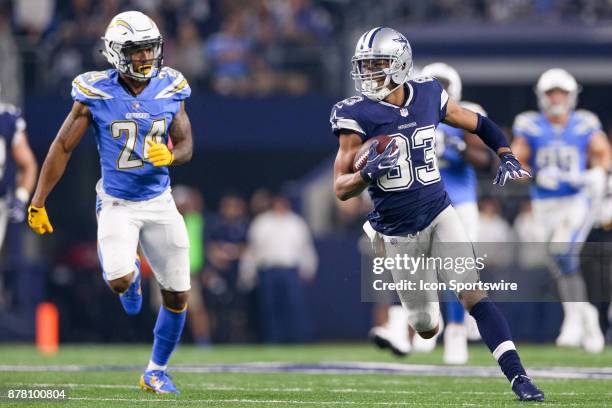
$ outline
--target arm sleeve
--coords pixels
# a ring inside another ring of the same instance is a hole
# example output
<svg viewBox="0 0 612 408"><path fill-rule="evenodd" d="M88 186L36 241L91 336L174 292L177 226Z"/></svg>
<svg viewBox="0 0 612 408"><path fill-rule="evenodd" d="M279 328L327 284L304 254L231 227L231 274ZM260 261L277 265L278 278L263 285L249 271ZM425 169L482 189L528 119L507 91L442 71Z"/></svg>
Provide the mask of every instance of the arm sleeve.
<svg viewBox="0 0 612 408"><path fill-rule="evenodd" d="M487 117L477 113L478 119L478 123L474 133L478 135L483 141L493 152L497 154L499 148L504 147L509 147L508 141L498 125Z"/></svg>

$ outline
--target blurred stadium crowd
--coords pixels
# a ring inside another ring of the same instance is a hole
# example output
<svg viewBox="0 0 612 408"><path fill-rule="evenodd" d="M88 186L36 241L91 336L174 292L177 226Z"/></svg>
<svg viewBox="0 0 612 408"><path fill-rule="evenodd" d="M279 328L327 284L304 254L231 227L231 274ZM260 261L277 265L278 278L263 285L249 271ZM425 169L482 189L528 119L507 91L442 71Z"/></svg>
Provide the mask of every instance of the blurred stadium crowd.
<svg viewBox="0 0 612 408"><path fill-rule="evenodd" d="M17 0L0 0L0 81L3 101L21 105L29 94L41 92L67 97L73 77L84 71L109 68L99 51L100 37L112 16L123 10L138 9L153 17L164 36L165 64L182 71L191 84L194 94L210 93L228 97L251 98L282 94L292 96L325 93L338 97L345 94L348 65L345 46L355 27L400 23L404 25L426 21L454 23L476 22L485 24L518 23L558 24L570 21L587 25L612 19L611 0L478 0L386 1L375 4L365 0ZM222 195L207 206L208 192L186 187L175 189L177 204L186 217L193 245L191 257L194 299L190 324L193 340L198 343L255 341L304 341L313 337L308 300L296 298L312 284L318 256L297 252L293 259L277 260L279 264L258 260L269 271L267 280L254 281L248 251L255 238L248 234L257 216L282 214L297 230L302 219L306 221L320 250L332 241L320 241L331 236L344 240L349 250L338 255L355 256L364 218L371 208L366 196L340 203L333 196L329 173L315 189L325 195L312 195L313 206L295 190L306 191L308 182L292 187L290 195L279 195L262 188L251 193L237 190ZM50 281L47 296L59 300L66 330L62 335L73 340L100 340L92 336L101 325L109 328L104 333L116 333L115 327L124 328L124 339L148 340L149 332L141 328L151 324L150 320L136 324L125 317L101 321L98 317L110 314L105 309L119 311L119 305L100 278L95 240L75 243L68 239L54 247L63 249L52 268L45 264L25 275L4 274L4 288L0 287L0 338L28 338L31 334L30 323L16 314L3 313L20 303L28 314L32 310L26 299L36 299L45 290L31 283L46 273ZM530 242L542 240L534 226L526 186L510 186L501 193L491 193L491 168L480 172L480 240L488 242ZM264 305L266 291L290 293L281 304ZM279 338L274 324L297 321L293 332L283 333L289 337ZM279 277L276 268L299 263L301 273ZM308 248L310 237L295 241L295 248ZM90 308L77 307L90 298L97 299ZM525 95L533 99L530 88L518 98L524 106ZM270 309L286 311L285 315L274 315ZM501 201L500 194L511 196L513 200ZM296 212L288 211L288 196ZM328 158L332 151L325 151L320 158ZM279 165L292 166L291 158ZM206 152L196 160L207 160ZM320 167L330 170L329 161ZM333 138L329 133L315 137ZM538 269L544 265L526 265ZM315 119L327 122L327 117Z"/></svg>
<svg viewBox="0 0 612 408"><path fill-rule="evenodd" d="M0 4L0 81L3 85L5 101L20 103L23 99L23 91L64 91L75 76L84 71L107 68L106 62L99 52L100 36L111 17L123 10L140 9L155 20L164 34L165 62L184 73L195 90L226 95L266 95L276 93L301 94L314 91L337 93L345 71L338 58L340 40L349 33L351 27L379 24L383 20L389 25L418 23L423 21L459 23L472 22L497 24L507 22L532 22L555 24L571 21L589 24L612 19L612 9L608 0L486 0L385 1L371 8L371 2L363 0L132 0L3 0Z"/></svg>

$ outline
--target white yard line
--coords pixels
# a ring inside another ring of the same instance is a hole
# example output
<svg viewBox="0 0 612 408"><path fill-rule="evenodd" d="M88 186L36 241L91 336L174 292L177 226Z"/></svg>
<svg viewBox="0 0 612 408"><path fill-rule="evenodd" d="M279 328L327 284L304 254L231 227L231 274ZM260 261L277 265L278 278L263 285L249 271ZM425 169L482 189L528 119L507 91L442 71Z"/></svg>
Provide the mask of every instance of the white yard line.
<svg viewBox="0 0 612 408"><path fill-rule="evenodd" d="M350 362L337 362L314 364L270 363L257 363L231 364L179 365L171 367L170 371L178 373L297 373L320 374L360 374L428 376L444 376L468 378L473 377L502 378L498 368L490 366L452 366L390 363ZM143 367L132 365L73 365L0 365L0 372L90 372L125 371L141 371ZM612 380L612 368L558 367L536 368L530 369L530 374L534 377L540 379L546 378L563 379L597 379Z"/></svg>
<svg viewBox="0 0 612 408"><path fill-rule="evenodd" d="M352 388L331 388L333 389L321 388L316 389L310 388L272 388L250 387L239 387L204 383L200 384L190 383L179 384L184 389L200 389L208 391L256 392L289 392L302 393L321 392L338 393L361 394L381 394L412 395L427 394L431 391L375 389L364 388L360 389ZM28 388L71 388L94 389L139 389L140 387L132 385L73 383L38 383L26 384L14 382L10 382L5 385L17 386L15 385L27 385ZM435 391L439 394L487 395L498 395L500 392L480 391ZM568 396L591 395L591 393L571 392L556 392L555 395ZM612 396L612 392L598 394L604 396Z"/></svg>
<svg viewBox="0 0 612 408"><path fill-rule="evenodd" d="M421 401L387 402L346 401L309 401L287 400L242 399L144 399L114 398L79 397L75 398L67 398L68 400L85 401L125 402L138 403L149 403L156 402L168 404L174 402L181 404L185 403L196 404L212 403L219 404L232 404L236 403L249 404L271 404L294 405L315 405L319 406L328 405L352 405L375 406L415 406L419 407L430 406L434 407L445 406L457 406L456 402L442 403L438 402L430 404L425 404Z"/></svg>

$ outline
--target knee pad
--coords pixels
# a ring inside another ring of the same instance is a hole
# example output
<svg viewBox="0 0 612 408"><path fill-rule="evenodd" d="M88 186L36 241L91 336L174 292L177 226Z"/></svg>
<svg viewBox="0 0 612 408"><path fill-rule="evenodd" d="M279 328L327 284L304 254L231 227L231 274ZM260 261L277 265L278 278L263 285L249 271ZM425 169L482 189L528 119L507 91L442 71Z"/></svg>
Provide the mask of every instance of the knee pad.
<svg viewBox="0 0 612 408"><path fill-rule="evenodd" d="M407 308L408 314L408 323L418 332L424 332L432 330L439 324L440 312L438 302L430 302L419 307L411 308Z"/></svg>

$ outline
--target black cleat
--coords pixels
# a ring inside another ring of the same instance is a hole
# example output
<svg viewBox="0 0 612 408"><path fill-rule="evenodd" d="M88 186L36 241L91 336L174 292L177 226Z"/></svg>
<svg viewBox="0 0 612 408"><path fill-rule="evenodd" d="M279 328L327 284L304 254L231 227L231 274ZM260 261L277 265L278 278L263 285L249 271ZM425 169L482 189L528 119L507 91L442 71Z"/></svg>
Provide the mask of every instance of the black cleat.
<svg viewBox="0 0 612 408"><path fill-rule="evenodd" d="M530 378L525 375L516 375L511 382L511 386L513 391L518 397L519 401L544 401L544 393L539 389L535 385Z"/></svg>

